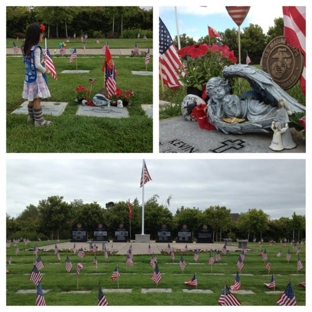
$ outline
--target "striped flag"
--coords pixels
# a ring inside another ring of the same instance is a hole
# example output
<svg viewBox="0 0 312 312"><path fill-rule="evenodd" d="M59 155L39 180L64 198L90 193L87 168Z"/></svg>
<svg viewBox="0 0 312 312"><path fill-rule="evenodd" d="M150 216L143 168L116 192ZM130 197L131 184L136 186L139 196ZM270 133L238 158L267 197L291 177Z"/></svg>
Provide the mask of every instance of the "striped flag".
<svg viewBox="0 0 312 312"><path fill-rule="evenodd" d="M182 256L180 258L180 264L179 262L181 270L184 271L185 267L186 267L186 263Z"/></svg>
<svg viewBox="0 0 312 312"><path fill-rule="evenodd" d="M284 35L287 43L293 46L299 50L303 54L304 60L304 66L301 78L300 79L300 85L304 95L306 91L306 6L288 6L290 7L283 6Z"/></svg>
<svg viewBox="0 0 312 312"><path fill-rule="evenodd" d="M265 260L267 260L267 253L265 249L262 254L262 258L263 262Z"/></svg>
<svg viewBox="0 0 312 312"><path fill-rule="evenodd" d="M222 253L225 254L227 253L226 245L225 244L221 250Z"/></svg>
<svg viewBox="0 0 312 312"><path fill-rule="evenodd" d="M120 274L118 270L118 265L117 265L114 270L111 276L111 280L115 281L117 279L120 277Z"/></svg>
<svg viewBox="0 0 312 312"><path fill-rule="evenodd" d="M238 272L237 270L234 284L230 286L230 288L232 291L236 291L240 289L241 287L240 277Z"/></svg>
<svg viewBox="0 0 312 312"><path fill-rule="evenodd" d="M245 257L245 252L246 251L242 250L240 255L242 260L244 261Z"/></svg>
<svg viewBox="0 0 312 312"><path fill-rule="evenodd" d="M97 260L96 255L95 257L94 255L93 263L95 268L97 269L97 263L98 265Z"/></svg>
<svg viewBox="0 0 312 312"><path fill-rule="evenodd" d="M291 256L290 250L289 249L286 255L286 261L288 261L289 263Z"/></svg>
<svg viewBox="0 0 312 312"><path fill-rule="evenodd" d="M160 281L162 277L161 278L161 274L158 268L158 264L156 262L154 272L151 278L156 284L157 286Z"/></svg>
<svg viewBox="0 0 312 312"><path fill-rule="evenodd" d="M188 246L186 244L183 250L183 252L189 251L188 250Z"/></svg>
<svg viewBox="0 0 312 312"><path fill-rule="evenodd" d="M143 165L141 174L140 187L142 187L148 182L152 180L148 170L146 166L145 160L143 160Z"/></svg>
<svg viewBox="0 0 312 312"><path fill-rule="evenodd" d="M239 300L231 293L229 288L228 288L226 284L225 286L222 290L220 297L218 301L218 304L221 306L240 306L241 304Z"/></svg>
<svg viewBox="0 0 312 312"><path fill-rule="evenodd" d="M102 290L101 286L99 286L98 297L98 304L96 305L101 306L108 306L108 303L104 294Z"/></svg>
<svg viewBox="0 0 312 312"><path fill-rule="evenodd" d="M40 283L38 283L37 288L36 300L35 305L38 306L46 306L46 304L43 293L42 288Z"/></svg>
<svg viewBox="0 0 312 312"><path fill-rule="evenodd" d="M244 262L242 260L240 255L237 262L237 266L240 272L242 270L244 266Z"/></svg>
<svg viewBox="0 0 312 312"><path fill-rule="evenodd" d="M144 62L146 66L149 62L150 60L150 49L148 49L147 54L146 54Z"/></svg>
<svg viewBox="0 0 312 312"><path fill-rule="evenodd" d="M93 245L92 249L94 253L96 253L98 248L96 245Z"/></svg>
<svg viewBox="0 0 312 312"><path fill-rule="evenodd" d="M57 245L55 245L54 252L56 255L58 253L58 249Z"/></svg>
<svg viewBox="0 0 312 312"><path fill-rule="evenodd" d="M126 264L133 266L134 266L134 264L130 256L128 255L126 260Z"/></svg>
<svg viewBox="0 0 312 312"><path fill-rule="evenodd" d="M197 280L196 273L194 273L193 278L186 282L184 282L185 285L192 286L198 286L198 282Z"/></svg>
<svg viewBox="0 0 312 312"><path fill-rule="evenodd" d="M73 50L69 60L70 63L75 59L77 58L77 51L75 47L74 50Z"/></svg>
<svg viewBox="0 0 312 312"><path fill-rule="evenodd" d="M297 271L298 271L303 268L303 266L299 256L298 255L297 266Z"/></svg>
<svg viewBox="0 0 312 312"><path fill-rule="evenodd" d="M35 265L34 265L31 273L29 277L29 280L33 282L36 285L38 285L42 279L43 277Z"/></svg>
<svg viewBox="0 0 312 312"><path fill-rule="evenodd" d="M7 240L6 243L6 247L9 248L11 244L11 240Z"/></svg>
<svg viewBox="0 0 312 312"><path fill-rule="evenodd" d="M78 263L76 267L76 273L78 277L80 275L80 271L83 269L83 265L80 263Z"/></svg>
<svg viewBox="0 0 312 312"><path fill-rule="evenodd" d="M171 36L167 28L160 17L159 19L159 53L160 73L160 77L162 82L169 88L174 90L180 87L182 83L179 79L179 74L181 69L183 69L183 66L181 62Z"/></svg>
<svg viewBox="0 0 312 312"><path fill-rule="evenodd" d="M264 283L265 286L271 289L271 288L275 288L276 286L276 284L274 274L272 274L271 277L270 283Z"/></svg>
<svg viewBox="0 0 312 312"><path fill-rule="evenodd" d="M266 266L265 266L268 271L269 272L270 272L271 264L269 260L268 260L266 264Z"/></svg>
<svg viewBox="0 0 312 312"><path fill-rule="evenodd" d="M289 283L286 288L283 294L278 298L276 302L281 306L295 306L296 304L296 300L292 287L291 283Z"/></svg>
<svg viewBox="0 0 312 312"><path fill-rule="evenodd" d="M14 41L13 43L13 50L16 55L19 51L19 49L16 45Z"/></svg>
<svg viewBox="0 0 312 312"><path fill-rule="evenodd" d="M44 268L44 266L42 260L40 256L38 256L35 262L35 264L38 270L40 270Z"/></svg>
<svg viewBox="0 0 312 312"><path fill-rule="evenodd" d="M136 42L135 41L134 50L133 51L134 55L139 55L139 53L140 53Z"/></svg>
<svg viewBox="0 0 312 312"><path fill-rule="evenodd" d="M113 60L108 46L106 46L105 51L105 57L104 62L102 68L102 72L106 73L105 74L105 80L106 88L109 97L115 94L117 88L116 83L116 71L115 69Z"/></svg>
<svg viewBox="0 0 312 312"><path fill-rule="evenodd" d="M66 262L66 266L65 267L67 272L70 272L72 268L72 264L68 256L67 255Z"/></svg>
<svg viewBox="0 0 312 312"><path fill-rule="evenodd" d="M38 251L38 248L36 244L34 247L33 254L36 255L37 255Z"/></svg>
<svg viewBox="0 0 312 312"><path fill-rule="evenodd" d="M246 59L246 63L248 66L250 62L251 64L251 60L247 52ZM271 245L271 244L270 243L270 245Z"/></svg>
<svg viewBox="0 0 312 312"><path fill-rule="evenodd" d="M208 262L209 265L213 265L215 261L214 256L213 258L211 251L210 254Z"/></svg>
<svg viewBox="0 0 312 312"><path fill-rule="evenodd" d="M77 256L81 258L83 258L85 255L84 251L81 247L81 249L79 249Z"/></svg>
<svg viewBox="0 0 312 312"><path fill-rule="evenodd" d="M105 260L106 259L108 258L108 253L106 247L105 247L103 252Z"/></svg>
<svg viewBox="0 0 312 312"><path fill-rule="evenodd" d="M170 254L171 259L174 260L175 258L174 250L172 250Z"/></svg>
<svg viewBox="0 0 312 312"><path fill-rule="evenodd" d="M111 246L110 252L112 255L114 251L113 244Z"/></svg>
<svg viewBox="0 0 312 312"><path fill-rule="evenodd" d="M198 252L196 249L194 256L194 261L196 261L197 262L199 257Z"/></svg>
<svg viewBox="0 0 312 312"><path fill-rule="evenodd" d="M249 11L250 7L251 6L226 6L226 9L228 13L236 24L238 26L240 26L242 24L246 17Z"/></svg>
<svg viewBox="0 0 312 312"><path fill-rule="evenodd" d="M73 249L72 248L74 255L76 252L76 244L74 244Z"/></svg>
<svg viewBox="0 0 312 312"><path fill-rule="evenodd" d="M221 259L220 251L218 250L217 250L215 259L216 261L220 261Z"/></svg>
<svg viewBox="0 0 312 312"><path fill-rule="evenodd" d="M60 254L61 253L57 252L56 256L59 261L60 261Z"/></svg>
<svg viewBox="0 0 312 312"><path fill-rule="evenodd" d="M12 256L9 256L8 262L11 266L12 262Z"/></svg>
<svg viewBox="0 0 312 312"><path fill-rule="evenodd" d="M46 46L46 49L44 51L45 62L45 66L48 72L50 72L51 76L56 80L57 80L57 75L55 66L50 54L49 50Z"/></svg>

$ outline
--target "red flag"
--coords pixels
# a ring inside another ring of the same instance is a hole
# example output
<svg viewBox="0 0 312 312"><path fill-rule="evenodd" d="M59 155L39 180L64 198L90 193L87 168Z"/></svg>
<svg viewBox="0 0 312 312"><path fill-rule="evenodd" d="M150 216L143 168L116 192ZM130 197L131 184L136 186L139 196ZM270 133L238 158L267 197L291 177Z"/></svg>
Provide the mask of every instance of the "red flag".
<svg viewBox="0 0 312 312"><path fill-rule="evenodd" d="M208 27L208 33L209 37L212 37L221 38L221 35L213 28L209 26Z"/></svg>
<svg viewBox="0 0 312 312"><path fill-rule="evenodd" d="M143 165L141 174L140 187L141 187L148 182L152 180L150 175L146 166L145 160L143 160Z"/></svg>
<svg viewBox="0 0 312 312"><path fill-rule="evenodd" d="M304 67L300 81L300 85L304 95L306 91L306 8L302 6L303 7L299 7L292 6L288 7L283 7L284 32L285 39L288 44L293 46L299 50L303 54L304 60Z"/></svg>
<svg viewBox="0 0 312 312"><path fill-rule="evenodd" d="M106 68L107 65L109 69L112 70L114 65L112 57L108 46L105 46L105 57L102 69L102 72L104 72Z"/></svg>
<svg viewBox="0 0 312 312"><path fill-rule="evenodd" d="M250 7L251 6L226 6L226 9L228 13L236 24L238 26L240 26L242 24L246 17L249 11Z"/></svg>
<svg viewBox="0 0 312 312"><path fill-rule="evenodd" d="M130 201L129 199L128 204L129 218L132 218L133 217L132 212L132 206L130 202Z"/></svg>

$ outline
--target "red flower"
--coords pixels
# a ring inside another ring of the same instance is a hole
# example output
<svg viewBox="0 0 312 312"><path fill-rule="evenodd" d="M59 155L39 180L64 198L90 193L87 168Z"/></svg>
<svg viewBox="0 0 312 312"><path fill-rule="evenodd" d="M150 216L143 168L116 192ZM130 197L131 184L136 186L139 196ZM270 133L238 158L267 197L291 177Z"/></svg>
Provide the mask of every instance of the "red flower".
<svg viewBox="0 0 312 312"><path fill-rule="evenodd" d="M306 129L306 116L304 116L300 118L299 121L303 128Z"/></svg>
<svg viewBox="0 0 312 312"><path fill-rule="evenodd" d="M206 44L196 44L192 46L187 46L177 51L178 55L181 57L189 56L193 58L197 58L198 57L206 54L209 46Z"/></svg>

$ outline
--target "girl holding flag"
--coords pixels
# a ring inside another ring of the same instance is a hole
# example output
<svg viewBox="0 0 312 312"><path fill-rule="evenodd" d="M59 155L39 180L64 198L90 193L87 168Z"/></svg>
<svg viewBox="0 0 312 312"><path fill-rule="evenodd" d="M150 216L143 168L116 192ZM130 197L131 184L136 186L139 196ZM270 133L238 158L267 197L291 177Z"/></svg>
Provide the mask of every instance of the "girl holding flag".
<svg viewBox="0 0 312 312"><path fill-rule="evenodd" d="M25 73L24 85L22 95L23 98L29 101L28 106L28 121L33 122L36 127L48 126L53 123L44 119L42 113L41 100L51 96L47 83L46 76L47 69L44 66L44 59L42 49L39 45L42 41L44 35L45 27L44 25L34 23L29 26L27 30L23 50Z"/></svg>

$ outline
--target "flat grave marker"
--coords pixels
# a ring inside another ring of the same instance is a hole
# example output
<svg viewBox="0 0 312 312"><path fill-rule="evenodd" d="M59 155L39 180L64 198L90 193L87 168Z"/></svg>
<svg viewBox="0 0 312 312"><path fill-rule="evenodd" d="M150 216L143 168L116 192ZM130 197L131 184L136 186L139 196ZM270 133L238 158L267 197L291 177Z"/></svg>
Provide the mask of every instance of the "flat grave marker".
<svg viewBox="0 0 312 312"><path fill-rule="evenodd" d="M48 102L42 101L41 103L42 111L43 115L47 115L58 116L62 115L68 103L69 102ZM28 115L28 110L27 105L28 107L28 101L26 101L21 104L21 107L13 111L12 114L21 114Z"/></svg>
<svg viewBox="0 0 312 312"><path fill-rule="evenodd" d="M85 116L99 117L118 118L127 118L130 116L126 107L118 108L120 107L108 106L103 106L99 107L93 106L86 106L80 105L77 110L76 115Z"/></svg>

